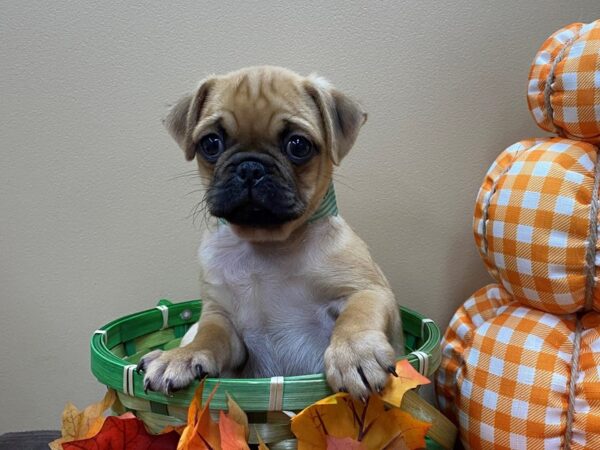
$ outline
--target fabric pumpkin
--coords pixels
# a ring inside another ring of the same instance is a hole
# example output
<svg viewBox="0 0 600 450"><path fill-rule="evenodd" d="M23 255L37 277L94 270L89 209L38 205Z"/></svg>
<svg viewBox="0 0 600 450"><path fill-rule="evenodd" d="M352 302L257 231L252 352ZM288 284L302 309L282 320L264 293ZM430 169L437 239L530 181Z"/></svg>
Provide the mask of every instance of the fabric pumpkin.
<svg viewBox="0 0 600 450"><path fill-rule="evenodd" d="M576 23L563 28L547 39L536 56L530 72L528 91L529 108L539 126L560 136L525 140L512 145L500 154L487 173L477 198L473 223L476 245L490 274L497 282L478 291L455 313L442 341L442 362L436 377L436 391L440 408L459 425L461 439L466 449L600 449L600 283L598 279L600 220L600 166L598 145L600 141L600 20L589 24Z"/></svg>
<svg viewBox="0 0 600 450"><path fill-rule="evenodd" d="M442 343L442 364L437 374L436 387L440 409L459 425L461 439L466 448L481 449L553 449L563 448L566 430L576 319L574 314L556 315L524 306L516 300L500 285L492 284L481 289L465 302L453 318ZM600 449L600 314L591 311L583 320L585 325L581 338L573 411L571 449Z"/></svg>
<svg viewBox="0 0 600 450"><path fill-rule="evenodd" d="M586 279L585 262L590 230L590 209L598 149L592 144L558 138L525 140L511 146L501 153L488 171L478 195L474 215L474 232L477 247L491 275L522 304L556 314L576 312L584 307ZM594 287L593 307L600 310L600 283ZM598 248L598 242L590 243Z"/></svg>
<svg viewBox="0 0 600 450"><path fill-rule="evenodd" d="M528 97L529 108L537 124L545 130L562 136L594 143L600 143L600 20L588 24L574 23L556 32L546 40L536 55L529 74Z"/></svg>

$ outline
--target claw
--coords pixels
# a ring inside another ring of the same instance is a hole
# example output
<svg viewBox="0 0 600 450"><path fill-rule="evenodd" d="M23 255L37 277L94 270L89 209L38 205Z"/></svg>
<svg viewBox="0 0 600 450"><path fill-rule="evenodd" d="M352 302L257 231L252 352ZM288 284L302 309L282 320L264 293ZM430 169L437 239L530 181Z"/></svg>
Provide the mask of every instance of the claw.
<svg viewBox="0 0 600 450"><path fill-rule="evenodd" d="M400 377L399 376L396 371L394 366L388 366L387 369L388 372L396 377Z"/></svg>
<svg viewBox="0 0 600 450"><path fill-rule="evenodd" d="M137 365L135 370L138 375L143 371L145 370L145 366L144 359L140 359L140 360Z"/></svg>
<svg viewBox="0 0 600 450"><path fill-rule="evenodd" d="M144 382L144 393L147 394L150 386L150 381L149 379L145 379Z"/></svg>
<svg viewBox="0 0 600 450"><path fill-rule="evenodd" d="M341 386L338 390L339 392L348 393L348 389L344 386L342 388Z"/></svg>
<svg viewBox="0 0 600 450"><path fill-rule="evenodd" d="M167 379L166 382L166 394L169 396L171 396L173 392L173 382L171 379Z"/></svg>
<svg viewBox="0 0 600 450"><path fill-rule="evenodd" d="M202 365L201 364L197 364L194 366L195 376L198 380L201 380L207 376L208 374L207 372L203 371Z"/></svg>
<svg viewBox="0 0 600 450"><path fill-rule="evenodd" d="M357 369L362 381L369 391L372 391L372 389L367 379L361 366L358 366Z"/></svg>
<svg viewBox="0 0 600 450"><path fill-rule="evenodd" d="M376 390L379 395L383 390L384 388L384 386L380 385L376 387Z"/></svg>

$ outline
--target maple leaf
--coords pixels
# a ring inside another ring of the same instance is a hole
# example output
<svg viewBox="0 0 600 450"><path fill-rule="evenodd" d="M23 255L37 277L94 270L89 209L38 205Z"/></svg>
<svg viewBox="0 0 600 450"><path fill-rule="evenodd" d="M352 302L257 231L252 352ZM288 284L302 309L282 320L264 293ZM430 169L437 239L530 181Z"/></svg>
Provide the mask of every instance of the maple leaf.
<svg viewBox="0 0 600 450"><path fill-rule="evenodd" d="M226 414L220 410L219 427L221 442L221 447L226 450L250 450L247 442L249 431L248 420L247 416L235 401L228 394L228 413Z"/></svg>
<svg viewBox="0 0 600 450"><path fill-rule="evenodd" d="M210 403L216 391L217 385L208 398L205 405L202 405L202 397L204 386L204 380L198 386L188 410L187 426L183 429L177 450L249 450L248 440L249 428L247 415L228 394L228 412L220 411L218 424L213 420L210 413ZM267 446L261 441L259 435L259 450L268 450Z"/></svg>
<svg viewBox="0 0 600 450"><path fill-rule="evenodd" d="M366 449L362 443L353 439L349 438L339 438L328 436L326 438L327 450L364 450Z"/></svg>
<svg viewBox="0 0 600 450"><path fill-rule="evenodd" d="M174 431L165 434L153 435L148 433L143 423L135 417L131 418L113 417L106 418L99 432L94 436L86 439L73 441L62 444L64 450L175 450L180 436Z"/></svg>
<svg viewBox="0 0 600 450"><path fill-rule="evenodd" d="M407 391L420 385L429 384L430 380L416 371L408 361L404 359L398 362L395 369L398 377L390 376L384 389L380 395L383 401L393 406L400 407L404 395Z"/></svg>
<svg viewBox="0 0 600 450"><path fill-rule="evenodd" d="M209 396L204 407L202 404L202 396L204 385L204 379L197 387L193 398L188 410L188 418L186 427L184 428L180 438L177 450L221 450L219 425L213 421L209 409L211 401L216 391L217 385L213 390Z"/></svg>
<svg viewBox="0 0 600 450"><path fill-rule="evenodd" d="M416 420L407 413L402 412L397 408L386 409L384 402L380 397L373 395L364 403L353 399L346 393L338 393L324 399L308 407L292 419L292 431L298 440L298 450L314 450L326 448L376 449L389 448L401 448L402 445L410 449L421 448L425 446L424 438L431 424ZM362 446L357 446L357 442Z"/></svg>
<svg viewBox="0 0 600 450"><path fill-rule="evenodd" d="M227 416L232 420L243 427L244 434L247 441L249 433L249 428L248 419L246 414L233 399L229 394L227 394L228 402L228 411Z"/></svg>
<svg viewBox="0 0 600 450"><path fill-rule="evenodd" d="M227 450L250 450L246 440L244 427L236 422L225 414L223 411L220 411L219 426L221 444L221 448Z"/></svg>
<svg viewBox="0 0 600 450"><path fill-rule="evenodd" d="M368 449L418 449L426 447L425 437L432 424L417 420L412 415L397 408L391 408L379 416L377 420L373 422L371 427L363 442Z"/></svg>
<svg viewBox="0 0 600 450"><path fill-rule="evenodd" d="M50 449L55 450L62 450L62 444L71 441L88 438L97 434L106 419L104 413L107 409L113 405L116 399L116 395L115 391L109 389L102 400L86 407L83 411L79 411L71 402L67 403L62 414L61 438L56 439L49 444Z"/></svg>

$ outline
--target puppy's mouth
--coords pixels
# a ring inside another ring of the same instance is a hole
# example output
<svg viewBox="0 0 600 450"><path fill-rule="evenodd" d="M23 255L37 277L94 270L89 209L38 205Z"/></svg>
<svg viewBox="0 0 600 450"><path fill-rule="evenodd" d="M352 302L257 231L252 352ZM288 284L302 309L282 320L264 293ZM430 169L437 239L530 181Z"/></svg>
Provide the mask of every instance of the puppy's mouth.
<svg viewBox="0 0 600 450"><path fill-rule="evenodd" d="M216 174L207 199L210 212L213 216L223 219L235 225L256 228L275 228L300 217L305 212L305 206L297 194L295 183L291 176L286 176L285 172L277 168L271 159L260 156L253 155L242 159L238 157L233 159L232 163L227 165L224 173Z"/></svg>
<svg viewBox="0 0 600 450"><path fill-rule="evenodd" d="M273 228L281 225L289 221L296 219L300 215L294 214L285 214L277 213L271 210L257 206L251 203L249 203L238 207L222 218L236 225L251 227L262 228Z"/></svg>

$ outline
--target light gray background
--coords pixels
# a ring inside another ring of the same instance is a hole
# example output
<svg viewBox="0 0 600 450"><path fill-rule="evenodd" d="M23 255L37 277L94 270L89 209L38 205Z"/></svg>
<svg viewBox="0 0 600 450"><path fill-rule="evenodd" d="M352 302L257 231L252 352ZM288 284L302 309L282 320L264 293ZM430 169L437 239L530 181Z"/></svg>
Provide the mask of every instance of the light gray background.
<svg viewBox="0 0 600 450"><path fill-rule="evenodd" d="M482 176L496 155L516 140L544 134L534 126L526 107L525 94L529 65L540 44L555 30L573 21L592 21L600 16L599 1L333 1L157 2L107 1L101 2L4 0L0 17L0 181L0 432L59 426L60 414L67 399L81 407L99 398L104 391L89 372L89 335L98 327L116 317L153 306L160 297L182 300L199 297L195 257L199 229L186 217L199 198L194 178L172 178L192 168L159 123L167 104L190 89L205 75L263 63L286 66L305 74L316 70L363 102L370 117L355 148L336 175L340 211L366 241L389 278L401 302L430 316L444 328L456 307L478 288L490 281L472 243L471 220L474 201Z"/></svg>

